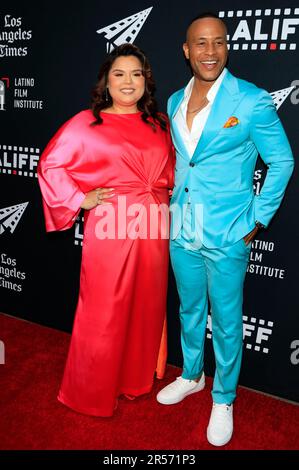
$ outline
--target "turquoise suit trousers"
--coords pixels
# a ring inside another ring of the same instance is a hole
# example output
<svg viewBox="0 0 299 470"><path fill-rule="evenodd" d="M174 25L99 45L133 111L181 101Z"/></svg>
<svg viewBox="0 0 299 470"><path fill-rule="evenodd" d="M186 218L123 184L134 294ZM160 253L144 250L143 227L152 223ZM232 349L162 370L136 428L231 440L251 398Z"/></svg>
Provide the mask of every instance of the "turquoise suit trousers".
<svg viewBox="0 0 299 470"><path fill-rule="evenodd" d="M213 386L212 395L214 403L232 403L236 396L236 391L240 370L242 355L243 334L242 317L243 287L250 250L250 245L246 245L243 238L232 244L224 247L210 248L205 247L193 230L191 205L188 206L180 235L170 242L170 256L180 299L181 341L184 361L182 377L186 379L194 379L200 376L203 371L204 347L208 310L208 297L210 301L213 333L212 338L216 364L216 369Z"/></svg>

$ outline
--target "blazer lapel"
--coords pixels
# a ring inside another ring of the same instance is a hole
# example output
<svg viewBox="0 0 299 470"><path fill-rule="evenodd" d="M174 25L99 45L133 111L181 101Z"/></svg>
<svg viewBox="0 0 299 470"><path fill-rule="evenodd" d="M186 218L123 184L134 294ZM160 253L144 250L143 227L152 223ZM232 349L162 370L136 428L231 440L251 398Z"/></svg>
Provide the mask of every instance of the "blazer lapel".
<svg viewBox="0 0 299 470"><path fill-rule="evenodd" d="M228 118L233 115L235 109L243 96L239 91L238 83L236 78L228 72L227 72L219 89L214 101L207 121L191 160L197 160L200 156L202 152L206 150L213 140L218 134L223 127Z"/></svg>

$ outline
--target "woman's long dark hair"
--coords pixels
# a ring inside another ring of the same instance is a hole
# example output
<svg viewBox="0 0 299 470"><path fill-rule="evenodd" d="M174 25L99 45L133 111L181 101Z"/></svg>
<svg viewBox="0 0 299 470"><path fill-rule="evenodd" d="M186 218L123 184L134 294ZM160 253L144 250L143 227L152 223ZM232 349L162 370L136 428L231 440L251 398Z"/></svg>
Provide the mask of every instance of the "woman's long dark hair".
<svg viewBox="0 0 299 470"><path fill-rule="evenodd" d="M140 61L142 68L142 73L145 79L145 90L144 94L137 104L138 110L142 112L141 118L146 123L150 125L155 129L155 123L159 125L163 131L167 129L167 122L166 117L159 113L157 103L154 97L155 85L150 65L144 53L136 46L129 43L125 43L115 48L107 57L100 69L98 76L98 81L92 93L91 109L96 120L91 124L94 125L101 124L103 120L100 114L101 111L112 106L112 99L107 88L108 74L114 62L118 57L125 56L134 56ZM151 121L147 120L152 117Z"/></svg>

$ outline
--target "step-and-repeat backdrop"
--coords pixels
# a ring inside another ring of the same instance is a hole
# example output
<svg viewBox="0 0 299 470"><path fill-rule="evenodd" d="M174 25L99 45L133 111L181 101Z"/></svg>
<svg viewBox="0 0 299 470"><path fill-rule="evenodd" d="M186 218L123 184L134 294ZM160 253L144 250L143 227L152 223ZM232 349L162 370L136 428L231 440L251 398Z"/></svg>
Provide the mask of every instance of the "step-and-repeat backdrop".
<svg viewBox="0 0 299 470"><path fill-rule="evenodd" d="M182 0L165 1L137 0L103 2L98 0L63 2L16 1L2 1L0 17L0 311L59 329L71 331L78 290L82 237L82 215L72 229L62 233L45 234L41 198L36 176L36 169L41 152L58 127L72 115L89 106L91 89L95 83L99 67L107 51L124 42L133 42L145 50L152 64L157 84L157 95L161 108L165 110L168 96L189 81L190 72L184 61L181 47L189 20L202 11L212 10L225 20L229 28L230 70L233 74L254 83L270 92L290 140L296 158L299 153L298 113L299 93L299 1L285 0L204 1ZM244 317L244 355L240 384L299 402L299 314L298 251L298 168L296 168L282 207L267 231L259 234L252 247L245 288ZM174 279L171 271L168 306L169 344L169 362L181 366L182 362L178 313L179 304ZM214 363L211 340L211 322L209 317L206 333L206 372L213 375ZM259 162L254 175L254 185L257 192L261 190L266 168Z"/></svg>

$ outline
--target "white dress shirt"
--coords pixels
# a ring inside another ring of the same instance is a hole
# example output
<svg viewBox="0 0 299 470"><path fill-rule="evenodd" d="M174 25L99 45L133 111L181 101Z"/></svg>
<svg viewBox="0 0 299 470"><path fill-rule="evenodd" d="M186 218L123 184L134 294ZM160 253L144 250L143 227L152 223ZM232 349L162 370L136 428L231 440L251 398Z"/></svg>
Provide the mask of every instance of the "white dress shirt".
<svg viewBox="0 0 299 470"><path fill-rule="evenodd" d="M224 69L207 93L208 104L200 111L196 114L193 120L191 131L189 131L186 118L187 114L187 108L194 84L194 77L192 77L185 89L184 94L184 98L174 118L190 158L191 159L200 138L209 115L215 98L221 84L226 74L227 70L225 67Z"/></svg>

